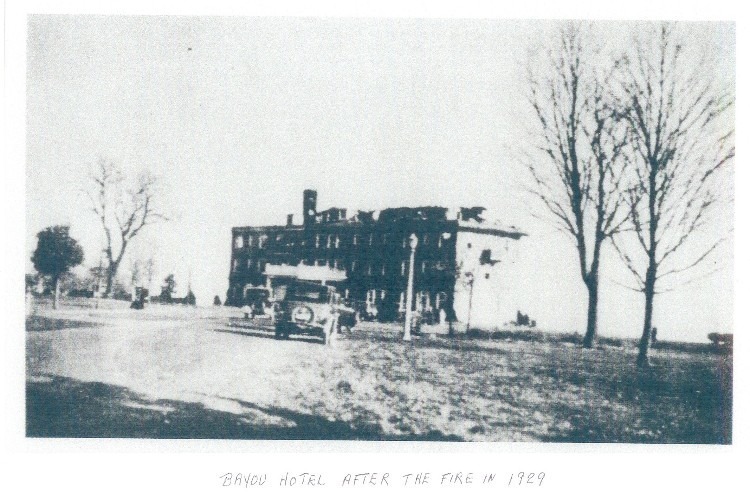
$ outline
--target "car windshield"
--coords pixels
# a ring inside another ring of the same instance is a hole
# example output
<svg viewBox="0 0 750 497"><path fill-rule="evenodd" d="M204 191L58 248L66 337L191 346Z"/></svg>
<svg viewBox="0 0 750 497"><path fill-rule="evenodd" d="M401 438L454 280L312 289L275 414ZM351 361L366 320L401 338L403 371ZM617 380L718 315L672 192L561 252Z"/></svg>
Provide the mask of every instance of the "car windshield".
<svg viewBox="0 0 750 497"><path fill-rule="evenodd" d="M328 301L328 291L327 287L316 285L303 285L296 285L288 290L287 298L290 298L294 300L316 303L324 303Z"/></svg>

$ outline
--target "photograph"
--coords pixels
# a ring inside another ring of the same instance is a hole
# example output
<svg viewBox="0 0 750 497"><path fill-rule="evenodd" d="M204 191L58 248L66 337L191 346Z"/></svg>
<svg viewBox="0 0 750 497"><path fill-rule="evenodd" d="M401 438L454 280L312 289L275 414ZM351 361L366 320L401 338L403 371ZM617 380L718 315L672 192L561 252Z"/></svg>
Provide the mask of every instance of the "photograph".
<svg viewBox="0 0 750 497"><path fill-rule="evenodd" d="M381 17L162 15L32 13L25 17L25 250L25 334L25 439L80 439L422 442L461 447L469 443L733 445L735 302L735 23L731 21Z"/></svg>

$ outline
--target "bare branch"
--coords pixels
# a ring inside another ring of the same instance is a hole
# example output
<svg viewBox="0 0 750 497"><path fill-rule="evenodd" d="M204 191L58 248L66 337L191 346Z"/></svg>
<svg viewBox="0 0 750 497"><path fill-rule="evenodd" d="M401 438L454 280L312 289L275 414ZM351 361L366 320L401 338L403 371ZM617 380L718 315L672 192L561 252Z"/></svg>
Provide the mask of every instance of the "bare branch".
<svg viewBox="0 0 750 497"><path fill-rule="evenodd" d="M709 65L704 61L695 61L686 56L683 42L679 38L675 25L662 22L654 34L638 37L618 84L618 111L627 127L630 144L627 148L629 168L632 172L627 198L629 227L638 242L636 246L646 262L641 268L636 267L632 257L615 245L626 267L641 285L646 299L646 311L638 361L645 359L648 346L654 295L666 289L662 283L657 288L657 281L691 271L700 266L724 240L713 241L694 258L686 262L680 260L682 250L709 221L722 193L715 183L717 173L734 159L733 130L722 118L733 105L733 99L728 93L717 89Z"/></svg>
<svg viewBox="0 0 750 497"><path fill-rule="evenodd" d="M92 210L97 216L104 232L106 245L104 251L107 257L108 266L106 294L110 294L113 282L127 249L129 242L134 238L147 226L156 222L166 220L166 216L156 209L156 178L148 174L140 175L133 189L125 188L123 175L114 163L102 159L97 162L96 172L91 175L92 189L85 191L92 205Z"/></svg>
<svg viewBox="0 0 750 497"><path fill-rule="evenodd" d="M529 103L537 123L535 131L537 158L528 160L526 165L531 177L530 193L544 208L550 216L555 227L570 236L574 243L581 279L589 290L589 320L586 337L595 334L598 284L602 245L616 234L626 229L627 207L621 186L625 179L624 167L627 160L623 151L628 138L627 129L622 124L607 82L621 62L618 58L611 64L600 57L595 44L587 37L589 33L579 24L569 23L560 31L557 41L546 52L546 58L541 61L531 60L528 73Z"/></svg>

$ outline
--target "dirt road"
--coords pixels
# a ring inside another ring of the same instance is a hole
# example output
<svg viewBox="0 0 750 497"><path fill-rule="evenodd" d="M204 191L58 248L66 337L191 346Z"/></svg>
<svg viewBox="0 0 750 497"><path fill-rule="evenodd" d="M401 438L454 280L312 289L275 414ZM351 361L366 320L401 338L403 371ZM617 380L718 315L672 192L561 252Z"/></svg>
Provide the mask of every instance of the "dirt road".
<svg viewBox="0 0 750 497"><path fill-rule="evenodd" d="M60 314L58 322L46 321L27 332L27 431L30 436L70 436L260 438L420 439L503 441L597 441L726 443L730 440L731 414L731 358L710 355L654 354L654 368L644 374L633 366L634 351L614 348L585 351L570 344L435 338L424 337L407 344L396 335L371 330L354 330L329 348L305 337L276 341L270 331L229 326L227 317L195 314L165 317L103 312L98 314Z"/></svg>

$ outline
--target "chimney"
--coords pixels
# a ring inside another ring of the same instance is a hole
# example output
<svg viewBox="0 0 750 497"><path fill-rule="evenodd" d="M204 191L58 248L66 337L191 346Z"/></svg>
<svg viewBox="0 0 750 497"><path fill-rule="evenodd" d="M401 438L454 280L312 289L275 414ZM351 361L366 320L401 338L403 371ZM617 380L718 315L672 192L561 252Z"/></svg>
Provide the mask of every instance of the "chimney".
<svg viewBox="0 0 750 497"><path fill-rule="evenodd" d="M289 227L293 226L293 214L288 214L287 217L287 224L286 222L287 227Z"/></svg>
<svg viewBox="0 0 750 497"><path fill-rule="evenodd" d="M303 193L303 224L306 226L310 225L314 223L314 219L317 212L317 193L315 190L307 189Z"/></svg>

